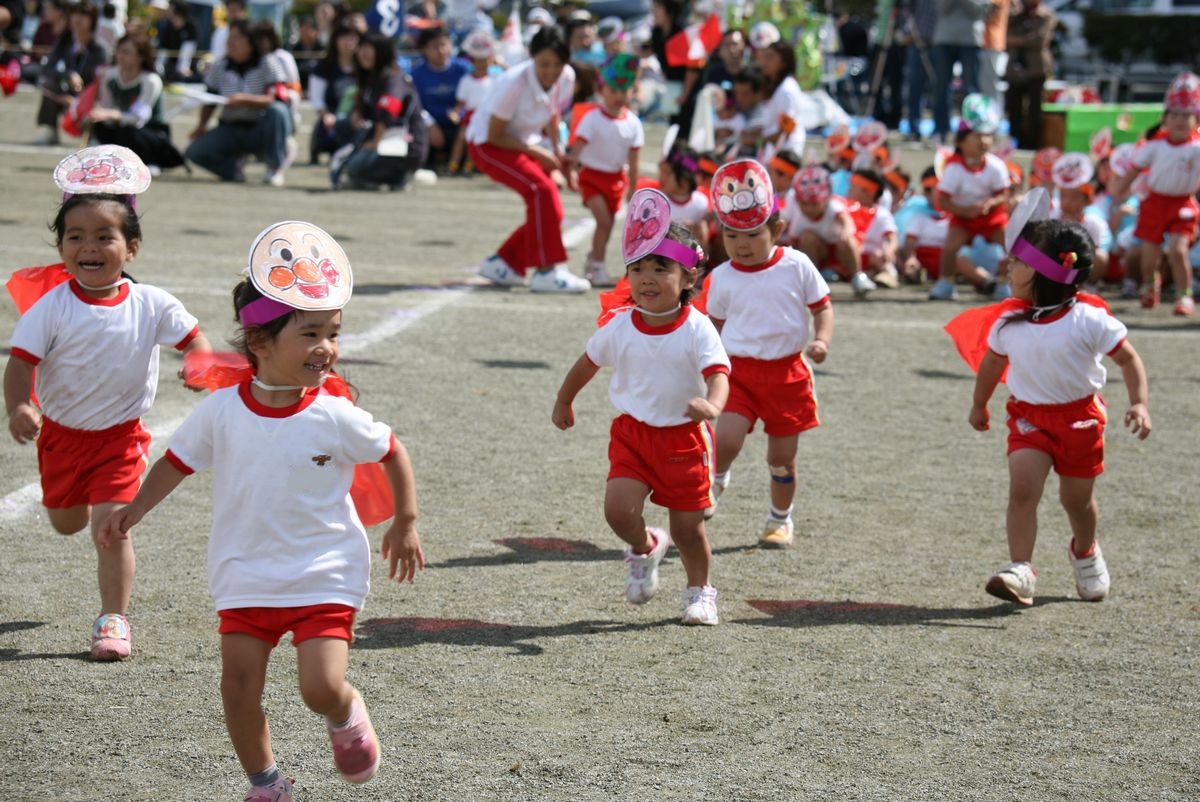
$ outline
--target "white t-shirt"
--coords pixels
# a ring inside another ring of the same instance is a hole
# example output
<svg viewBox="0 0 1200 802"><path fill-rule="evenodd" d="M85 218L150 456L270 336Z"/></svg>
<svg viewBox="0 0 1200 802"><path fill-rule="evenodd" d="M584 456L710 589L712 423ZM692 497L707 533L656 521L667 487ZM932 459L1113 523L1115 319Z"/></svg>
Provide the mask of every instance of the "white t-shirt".
<svg viewBox="0 0 1200 802"><path fill-rule="evenodd" d="M991 153L985 153L983 163L976 169L969 168L960 156L954 155L947 161L938 184L938 192L947 194L954 203L961 206L972 206L983 202L1009 188L1011 179L1005 162Z"/></svg>
<svg viewBox="0 0 1200 802"><path fill-rule="evenodd" d="M102 430L143 416L153 404L158 382L160 344L183 349L198 332L197 321L176 298L160 288L128 282L121 285L115 298L102 300L87 296L74 279L54 287L18 319L11 342L13 355L37 366L35 392L44 415L66 427L91 431Z"/></svg>
<svg viewBox="0 0 1200 802"><path fill-rule="evenodd" d="M875 212L865 234L864 249L866 253L876 253L882 250L885 238L889 233L895 236L899 230L893 215L883 204L876 207Z"/></svg>
<svg viewBox="0 0 1200 802"><path fill-rule="evenodd" d="M630 149L640 149L644 144L644 132L642 124L637 115L625 108L619 117L613 117L601 106L589 111L583 118L576 130L577 139L585 143L580 152L580 164L591 169L611 173L623 171L630 160Z"/></svg>
<svg viewBox="0 0 1200 802"><path fill-rule="evenodd" d="M655 327L646 324L640 312L632 310L621 311L592 335L587 344L586 355L598 367L614 367L608 397L617 410L651 426L666 427L691 422L685 413L690 400L707 395L706 378L716 372L728 372L729 361L719 335L709 318L685 305L678 319L669 326Z"/></svg>
<svg viewBox="0 0 1200 802"><path fill-rule="evenodd" d="M721 336L729 355L766 360L778 359L801 352L809 341L811 311L829 300L829 287L807 255L795 249L781 247L776 249L771 259L762 265L744 266L728 260L710 274L707 307L710 317L724 321Z"/></svg>
<svg viewBox="0 0 1200 802"><path fill-rule="evenodd" d="M906 239L916 239L916 247L923 248L944 248L949 226L950 218L946 215L935 217L929 214L919 213L913 215L908 219L906 229Z"/></svg>
<svg viewBox="0 0 1200 802"><path fill-rule="evenodd" d="M1103 389L1107 376L1102 358L1115 352L1126 339L1126 326L1102 309L1083 302L1076 302L1066 314L1046 322L1014 322L1004 326L1005 317L996 322L988 334L988 347L994 352L1009 359L1007 383L1013 396L1021 401L1036 404L1064 404L1085 398Z"/></svg>
<svg viewBox="0 0 1200 802"><path fill-rule="evenodd" d="M690 226L707 218L710 211L709 198L697 189L685 202L680 203L674 198L668 196L671 210L671 222L679 223L686 226Z"/></svg>
<svg viewBox="0 0 1200 802"><path fill-rule="evenodd" d="M784 119L789 119L793 129L789 134L784 135L776 145L776 152L787 148L797 153L803 153L806 136L807 123L812 116L815 105L813 101L807 98L796 80L789 75L783 80L763 107L764 118L763 125L763 136L769 138L781 132L785 128Z"/></svg>
<svg viewBox="0 0 1200 802"><path fill-rule="evenodd" d="M464 105L465 110L472 111L478 108L491 90L495 80L489 73L480 79L469 72L461 78L456 91L456 100Z"/></svg>
<svg viewBox="0 0 1200 802"><path fill-rule="evenodd" d="M1092 241L1094 248L1107 251L1111 248L1113 237L1107 222L1101 215L1100 211L1092 207L1086 207L1083 212L1081 220L1076 220L1087 232ZM1051 211L1051 217L1055 219L1063 219L1062 209L1055 205Z"/></svg>
<svg viewBox="0 0 1200 802"><path fill-rule="evenodd" d="M799 202L793 197L783 209L782 218L788 223L787 234L788 240L795 241L804 231L814 231L823 242L832 244L838 241L839 216L847 211L844 200L836 197L831 197L821 217L815 220L809 217L801 211ZM852 234L854 230L854 224L852 220L845 224Z"/></svg>
<svg viewBox="0 0 1200 802"><path fill-rule="evenodd" d="M1135 151L1132 160L1135 167L1150 170L1147 178L1150 190L1161 195L1178 196L1194 194L1200 187L1200 133L1193 133L1188 140L1173 145L1166 137L1149 140Z"/></svg>
<svg viewBox="0 0 1200 802"><path fill-rule="evenodd" d="M292 408L270 408L256 402L247 383L217 391L197 405L170 440L167 459L184 473L212 468L213 516L208 552L209 588L218 610L247 607L292 607L319 604L342 604L361 609L368 590L370 553L367 537L349 494L356 464L383 460L392 452L394 440L390 428L346 399L312 390Z"/></svg>
<svg viewBox="0 0 1200 802"><path fill-rule="evenodd" d="M534 70L534 62L529 60L510 69L496 79L495 83L473 116L467 130L467 141L478 146L487 142L490 120L493 115L508 121L505 131L516 139L529 145L537 144L542 138L544 128L553 116L560 113L564 104L572 100L574 89L574 69L567 64L557 82L547 91L541 87Z"/></svg>

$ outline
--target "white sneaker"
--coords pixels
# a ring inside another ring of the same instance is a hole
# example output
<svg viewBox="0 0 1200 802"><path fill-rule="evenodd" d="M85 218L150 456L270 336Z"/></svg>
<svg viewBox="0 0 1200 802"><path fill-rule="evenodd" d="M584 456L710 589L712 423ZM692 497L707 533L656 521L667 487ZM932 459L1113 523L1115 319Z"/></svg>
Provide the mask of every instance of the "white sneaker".
<svg viewBox="0 0 1200 802"><path fill-rule="evenodd" d="M876 274L872 280L879 286L890 289L897 289L900 285L900 280L898 272L895 266L889 264L884 267Z"/></svg>
<svg viewBox="0 0 1200 802"><path fill-rule="evenodd" d="M931 300L954 300L958 297L955 285L947 279L939 278L930 290L928 297Z"/></svg>
<svg viewBox="0 0 1200 802"><path fill-rule="evenodd" d="M878 288L876 283L869 278L865 273L860 271L854 274L851 280L851 287L855 295L862 297Z"/></svg>
<svg viewBox="0 0 1200 802"><path fill-rule="evenodd" d="M591 290L591 285L587 279L572 274L565 265L558 265L549 270L535 272L530 282L530 291L537 293L583 293Z"/></svg>
<svg viewBox="0 0 1200 802"><path fill-rule="evenodd" d="M719 499L728 485L730 474L727 470L725 482L721 482L714 477L711 490L713 501L713 505L705 509L704 516L705 521L713 518L718 507Z"/></svg>
<svg viewBox="0 0 1200 802"><path fill-rule="evenodd" d="M631 548L626 548L624 559L626 565L625 594L628 601L634 604L644 604L655 595L658 585L658 566L670 545L670 537L664 530L653 527L647 527L647 533L655 539L655 546L649 553L642 555L634 554Z"/></svg>
<svg viewBox="0 0 1200 802"><path fill-rule="evenodd" d="M585 276L590 283L592 287L609 287L614 286L616 282L611 278L607 270L605 262L601 260L586 259L585 264Z"/></svg>
<svg viewBox="0 0 1200 802"><path fill-rule="evenodd" d="M791 518L784 521L768 517L759 538L759 545L764 548L788 548L794 541L794 527Z"/></svg>
<svg viewBox="0 0 1200 802"><path fill-rule="evenodd" d="M497 255L493 255L485 260L479 267L478 275L500 286L508 287L523 286L525 282L525 277L513 269L507 262Z"/></svg>
<svg viewBox="0 0 1200 802"><path fill-rule="evenodd" d="M1076 557L1073 548L1073 539L1068 551L1074 574L1076 586L1080 598L1086 601L1101 601L1108 595L1110 584L1110 578L1105 561L1098 543L1096 543L1092 554L1086 557Z"/></svg>
<svg viewBox="0 0 1200 802"><path fill-rule="evenodd" d="M998 598L1024 606L1032 606L1036 582L1036 573L1028 562L1013 562L1001 569L989 579L985 587L988 593Z"/></svg>
<svg viewBox="0 0 1200 802"><path fill-rule="evenodd" d="M719 623L717 607L717 590L710 586L689 586L684 589L683 594L684 609L680 622L685 625L695 625L714 626Z"/></svg>
<svg viewBox="0 0 1200 802"><path fill-rule="evenodd" d="M299 150L298 142L295 136L288 136L285 143L285 152L283 160L280 166L280 170L284 170L292 165L297 157Z"/></svg>
<svg viewBox="0 0 1200 802"><path fill-rule="evenodd" d="M285 182L283 167L277 168L268 168L264 176L263 183L275 187L283 187Z"/></svg>

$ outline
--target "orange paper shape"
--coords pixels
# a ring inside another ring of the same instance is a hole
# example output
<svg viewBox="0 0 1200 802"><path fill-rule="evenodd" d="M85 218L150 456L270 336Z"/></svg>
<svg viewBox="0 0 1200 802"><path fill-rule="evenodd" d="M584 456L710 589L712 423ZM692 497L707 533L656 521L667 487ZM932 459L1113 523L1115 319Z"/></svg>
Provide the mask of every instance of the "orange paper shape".
<svg viewBox="0 0 1200 802"><path fill-rule="evenodd" d="M54 265L21 268L14 272L5 286L17 309L19 314L23 314L42 297L55 287L69 280L71 276L62 262Z"/></svg>

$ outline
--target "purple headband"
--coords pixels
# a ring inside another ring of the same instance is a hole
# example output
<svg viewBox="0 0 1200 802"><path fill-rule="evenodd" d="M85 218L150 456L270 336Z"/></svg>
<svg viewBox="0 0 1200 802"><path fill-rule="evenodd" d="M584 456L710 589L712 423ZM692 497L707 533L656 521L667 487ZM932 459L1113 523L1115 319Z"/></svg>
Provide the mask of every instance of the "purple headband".
<svg viewBox="0 0 1200 802"><path fill-rule="evenodd" d="M696 172L700 169L698 162L682 152L677 152L671 155L670 160L672 163L680 165L691 172Z"/></svg>
<svg viewBox="0 0 1200 802"><path fill-rule="evenodd" d="M686 269L691 270L695 269L700 260L700 255L697 250L670 239L665 238L649 252L654 255L659 255L677 262Z"/></svg>
<svg viewBox="0 0 1200 802"><path fill-rule="evenodd" d="M1019 259L1036 271L1047 278L1058 283L1069 285L1073 283L1080 270L1068 268L1067 264L1058 262L1019 236L1015 241L1011 250L1011 255ZM1074 253L1067 255L1073 258L1066 260L1074 264Z"/></svg>
<svg viewBox="0 0 1200 802"><path fill-rule="evenodd" d="M136 194L129 194L127 195L118 195L130 208L132 210L136 212L137 208L136 203ZM94 193L75 193L63 192L63 203L65 203L78 194L96 194Z"/></svg>
<svg viewBox="0 0 1200 802"><path fill-rule="evenodd" d="M263 296L247 304L239 310L238 317L240 323L244 326L261 326L296 310L295 308L276 300Z"/></svg>

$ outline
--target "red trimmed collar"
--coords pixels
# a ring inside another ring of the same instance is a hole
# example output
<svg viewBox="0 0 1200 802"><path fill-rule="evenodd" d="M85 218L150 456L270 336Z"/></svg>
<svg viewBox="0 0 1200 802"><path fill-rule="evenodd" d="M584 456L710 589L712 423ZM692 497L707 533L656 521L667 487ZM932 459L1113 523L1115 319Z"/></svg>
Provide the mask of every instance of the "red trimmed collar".
<svg viewBox="0 0 1200 802"><path fill-rule="evenodd" d="M952 163L958 163L966 170L971 173L980 173L986 166L988 153L986 152L982 155L979 166L974 168L967 164L966 160L960 153L956 152L945 162L947 166Z"/></svg>
<svg viewBox="0 0 1200 802"><path fill-rule="evenodd" d="M1155 140L1161 140L1171 146L1180 146L1200 142L1200 128L1192 130L1186 139L1179 141L1174 141L1170 139L1167 131L1163 128L1157 132L1153 138Z"/></svg>
<svg viewBox="0 0 1200 802"><path fill-rule="evenodd" d="M73 293L78 299L86 304L95 306L112 307L119 305L127 299L130 293L128 281L123 282L117 289L117 294L109 298L97 298L87 293L77 279L71 278L68 282Z"/></svg>
<svg viewBox="0 0 1200 802"><path fill-rule="evenodd" d="M628 114L628 109L623 107L619 115L611 115L602 104L598 104L597 107L608 119L616 121L621 121L627 118Z"/></svg>
<svg viewBox="0 0 1200 802"><path fill-rule="evenodd" d="M692 307L685 304L681 309L676 319L670 323L656 326L649 323L638 309L634 309L631 313L631 319L636 329L643 334L655 336L668 334L680 328L688 318Z"/></svg>
<svg viewBox="0 0 1200 802"><path fill-rule="evenodd" d="M784 249L780 247L776 246L772 256L765 262L754 265L744 265L732 260L730 261L730 265L738 271L750 273L763 271L777 264L782 258L784 254Z"/></svg>
<svg viewBox="0 0 1200 802"><path fill-rule="evenodd" d="M273 407L263 404L254 398L250 388L251 384L250 380L246 380L238 385L238 395L249 410L260 417L275 418L286 418L303 411L312 403L320 392L320 388L309 388L299 400L294 404L283 407Z"/></svg>

